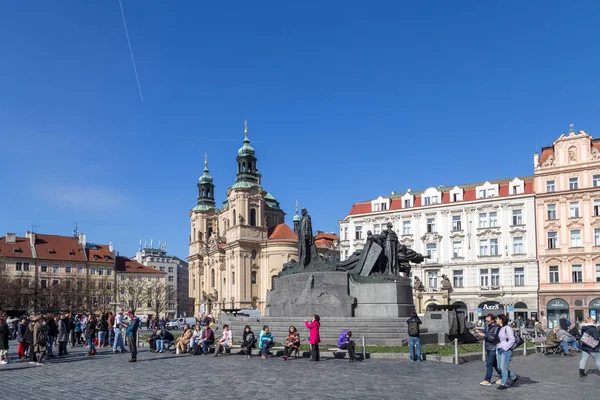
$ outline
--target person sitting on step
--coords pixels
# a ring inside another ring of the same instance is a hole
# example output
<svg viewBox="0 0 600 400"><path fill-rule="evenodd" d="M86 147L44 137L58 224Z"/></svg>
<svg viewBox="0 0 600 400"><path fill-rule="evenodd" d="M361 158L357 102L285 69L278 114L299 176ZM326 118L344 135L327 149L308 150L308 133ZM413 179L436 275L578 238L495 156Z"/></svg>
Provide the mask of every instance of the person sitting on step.
<svg viewBox="0 0 600 400"><path fill-rule="evenodd" d="M339 336L337 345L340 349L348 351L349 357L350 362L354 362L356 358L355 347L355 342L351 340L352 332L348 330L344 330L340 336Z"/></svg>
<svg viewBox="0 0 600 400"><path fill-rule="evenodd" d="M300 339L299 334L296 328L292 325L289 329L284 349L284 356L282 357L285 361L295 351L299 350L300 346Z"/></svg>
<svg viewBox="0 0 600 400"><path fill-rule="evenodd" d="M263 325L263 329L260 333L259 338L260 353L262 359L266 359L268 354L268 349L274 346L275 340L267 325Z"/></svg>
<svg viewBox="0 0 600 400"><path fill-rule="evenodd" d="M225 354L226 349L231 347L233 343L232 334L227 324L223 324L223 335L222 337L217 344L215 348L215 352L214 357L218 357L221 350L223 351L223 354Z"/></svg>
<svg viewBox="0 0 600 400"><path fill-rule="evenodd" d="M255 335L251 329L250 325L246 325L244 329L243 338L242 349L243 347L244 351L248 358L251 358L251 354L252 348L256 348L256 339Z"/></svg>
<svg viewBox="0 0 600 400"><path fill-rule="evenodd" d="M180 354L185 352L187 347L191 340L193 333L189 326L190 325L184 324L184 331L182 335L177 339L176 344L177 354Z"/></svg>

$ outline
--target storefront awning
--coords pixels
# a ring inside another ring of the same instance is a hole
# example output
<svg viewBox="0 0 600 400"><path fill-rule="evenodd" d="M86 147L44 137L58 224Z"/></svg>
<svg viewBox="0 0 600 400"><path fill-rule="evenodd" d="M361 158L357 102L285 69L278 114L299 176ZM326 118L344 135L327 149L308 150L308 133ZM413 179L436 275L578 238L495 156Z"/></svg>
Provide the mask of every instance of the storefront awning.
<svg viewBox="0 0 600 400"><path fill-rule="evenodd" d="M548 302L547 307L548 310L567 310L569 309L569 305L566 301L562 299L556 298Z"/></svg>

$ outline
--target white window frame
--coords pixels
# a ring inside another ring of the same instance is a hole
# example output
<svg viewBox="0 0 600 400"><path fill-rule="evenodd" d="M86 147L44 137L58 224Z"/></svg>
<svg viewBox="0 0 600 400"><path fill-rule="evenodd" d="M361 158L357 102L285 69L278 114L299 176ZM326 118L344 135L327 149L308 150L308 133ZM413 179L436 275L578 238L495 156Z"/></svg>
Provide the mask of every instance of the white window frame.
<svg viewBox="0 0 600 400"><path fill-rule="evenodd" d="M453 286L456 288L463 288L464 286L464 271L462 270L453 270Z"/></svg>
<svg viewBox="0 0 600 400"><path fill-rule="evenodd" d="M514 270L514 285L517 286L525 286L525 268L523 267L515 267Z"/></svg>
<svg viewBox="0 0 600 400"><path fill-rule="evenodd" d="M556 190L556 181L554 180L547 180L546 183L546 192L555 192Z"/></svg>
<svg viewBox="0 0 600 400"><path fill-rule="evenodd" d="M558 246L558 232L547 232L547 241L548 249L556 249Z"/></svg>
<svg viewBox="0 0 600 400"><path fill-rule="evenodd" d="M579 202L570 202L569 207L569 218L579 218L581 214L580 213L580 206Z"/></svg>
<svg viewBox="0 0 600 400"><path fill-rule="evenodd" d="M523 225L523 210L521 209L514 209L516 210L512 210L512 225L514 226L519 225Z"/></svg>
<svg viewBox="0 0 600 400"><path fill-rule="evenodd" d="M570 247L573 248L577 248L582 247L582 237L581 230L571 230L570 233Z"/></svg>
<svg viewBox="0 0 600 400"><path fill-rule="evenodd" d="M549 283L560 283L560 267L558 266L549 266Z"/></svg>
<svg viewBox="0 0 600 400"><path fill-rule="evenodd" d="M583 281L583 269L582 265L578 264L577 265L573 265L571 266L572 276L572 283L582 283Z"/></svg>
<svg viewBox="0 0 600 400"><path fill-rule="evenodd" d="M569 190L576 190L579 188L578 185L578 177L570 177L569 180Z"/></svg>
<svg viewBox="0 0 600 400"><path fill-rule="evenodd" d="M524 238L521 236L517 237L513 237L513 255L524 254Z"/></svg>

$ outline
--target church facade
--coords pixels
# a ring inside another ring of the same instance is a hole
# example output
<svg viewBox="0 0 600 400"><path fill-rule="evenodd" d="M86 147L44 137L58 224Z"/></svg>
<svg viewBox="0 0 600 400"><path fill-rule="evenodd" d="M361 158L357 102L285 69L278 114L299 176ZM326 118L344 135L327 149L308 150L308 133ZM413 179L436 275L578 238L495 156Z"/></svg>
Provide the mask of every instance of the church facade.
<svg viewBox="0 0 600 400"><path fill-rule="evenodd" d="M237 174L235 182L226 192L227 198L219 209L215 202L215 187L206 162L203 175L199 178L197 204L190 212L189 275L189 295L196 317L208 314L215 316L224 311L246 309L258 309L264 314L267 293L272 287L273 277L279 273L286 262L298 259L297 235L284 221L285 214L275 197L261 186L261 175L258 171L255 150L251 147L246 124L243 145L237 152L236 163Z"/></svg>

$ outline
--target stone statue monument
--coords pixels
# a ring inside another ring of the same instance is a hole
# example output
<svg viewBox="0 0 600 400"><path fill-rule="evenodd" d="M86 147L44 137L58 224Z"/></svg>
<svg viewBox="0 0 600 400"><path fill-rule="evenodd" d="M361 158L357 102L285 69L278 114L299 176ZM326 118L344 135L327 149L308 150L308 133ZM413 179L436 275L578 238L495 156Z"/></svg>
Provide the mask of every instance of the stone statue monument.
<svg viewBox="0 0 600 400"><path fill-rule="evenodd" d="M313 234L311 218L308 214L306 208L303 208L301 212L302 216L300 224L300 234L298 240L298 247L299 265L301 269L306 267L318 259L316 247Z"/></svg>
<svg viewBox="0 0 600 400"><path fill-rule="evenodd" d="M387 225L385 245L385 249L384 254L386 258L386 263L385 274L392 274L396 275L398 272L397 268L398 264L397 254L398 252L399 243L397 234L392 230L393 225L390 221Z"/></svg>

